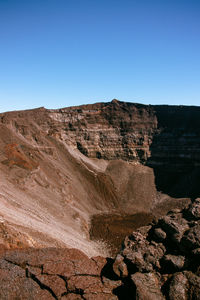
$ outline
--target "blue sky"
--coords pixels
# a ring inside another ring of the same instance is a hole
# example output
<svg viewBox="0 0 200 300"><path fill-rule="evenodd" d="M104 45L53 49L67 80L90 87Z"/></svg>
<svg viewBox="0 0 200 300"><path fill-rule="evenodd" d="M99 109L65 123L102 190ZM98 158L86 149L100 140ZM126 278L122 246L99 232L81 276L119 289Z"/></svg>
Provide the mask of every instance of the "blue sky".
<svg viewBox="0 0 200 300"><path fill-rule="evenodd" d="M145 0L42 0L0 0L0 112L4 111L37 107L56 108L103 101L110 101L114 98L124 101L136 102L150 104L175 104L200 105L200 1L188 0Z"/></svg>

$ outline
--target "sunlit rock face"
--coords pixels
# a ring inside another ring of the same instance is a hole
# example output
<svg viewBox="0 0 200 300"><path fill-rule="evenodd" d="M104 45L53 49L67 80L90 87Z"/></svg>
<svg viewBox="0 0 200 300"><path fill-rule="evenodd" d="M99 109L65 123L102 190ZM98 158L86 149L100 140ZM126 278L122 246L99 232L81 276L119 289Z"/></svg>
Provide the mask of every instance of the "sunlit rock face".
<svg viewBox="0 0 200 300"><path fill-rule="evenodd" d="M98 244L91 243L89 233L91 215L111 213L115 214L156 213L163 214L174 206L184 206L184 199L197 197L200 193L198 180L200 173L199 169L200 153L200 107L170 106L157 106L128 103L114 100L108 103L99 103L53 110L49 110L42 107L37 109L4 113L0 114L0 213L1 226L0 243L5 244L9 247L17 247L22 241L22 246L63 246L76 247L90 255L99 254ZM10 234L5 235L5 227Z"/></svg>
<svg viewBox="0 0 200 300"><path fill-rule="evenodd" d="M151 164L163 164L172 159L181 164L190 160L198 163L200 156L200 151L198 146L200 142L200 132L199 128L200 122L200 107L172 106L156 106L122 102L114 100L109 103L100 103L49 111L49 115L55 122L55 131L59 129L62 138L72 142L83 153L89 157L95 158L116 159L118 158L131 161L136 160L141 162L145 162L150 158Z"/></svg>
<svg viewBox="0 0 200 300"><path fill-rule="evenodd" d="M149 147L152 141L153 135L157 130L157 119L154 110L149 106L121 102L114 100L110 103L99 103L95 104L69 108L58 110L51 110L50 117L56 122L55 125L59 124L63 139L67 142L69 140L85 155L92 158L100 158L109 160L114 159L119 159L131 161L146 161L150 155Z"/></svg>
<svg viewBox="0 0 200 300"><path fill-rule="evenodd" d="M169 194L174 197L197 197L200 191L196 182L200 169L200 107L158 105L158 106L127 103L114 100L109 103L99 103L95 104L50 111L49 116L54 122L54 134L66 142L71 144L87 157L110 160L119 159L140 163L147 165L153 168L156 176L156 181L157 189Z"/></svg>

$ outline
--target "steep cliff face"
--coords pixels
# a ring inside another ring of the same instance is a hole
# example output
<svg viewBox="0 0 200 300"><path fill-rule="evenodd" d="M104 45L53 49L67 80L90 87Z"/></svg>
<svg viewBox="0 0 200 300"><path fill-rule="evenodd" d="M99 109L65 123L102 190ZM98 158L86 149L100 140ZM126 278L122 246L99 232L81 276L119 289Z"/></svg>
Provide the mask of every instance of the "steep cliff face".
<svg viewBox="0 0 200 300"><path fill-rule="evenodd" d="M126 103L114 100L110 103L100 103L96 104L51 111L49 115L55 122L55 128L58 128L59 123L61 137L66 143L70 143L85 155L91 158L100 158L108 160L121 159L127 161L138 162L153 168L156 175L156 181L157 189L166 193L174 197L196 197L200 192L198 187L197 178L200 173L200 107L171 106L156 106Z"/></svg>
<svg viewBox="0 0 200 300"><path fill-rule="evenodd" d="M121 102L114 99L111 103L99 103L55 110L39 109L0 114L0 215L2 222L2 230L0 234L0 241L14 247L18 244L17 239L23 240L24 245L39 246L57 245L62 246L76 247L91 255L98 253L98 245L91 244L89 237L89 221L92 215L114 213L133 214L137 212L150 213L160 207L165 211L176 203L169 197L191 197L196 196L200 193L198 182L200 150L200 107L153 106ZM10 237L3 233L10 228ZM17 232L24 236L18 237Z"/></svg>
<svg viewBox="0 0 200 300"><path fill-rule="evenodd" d="M158 132L154 136L150 147L151 155L147 162L148 165L153 167L156 180L157 189L158 189L175 197L189 197L194 198L199 195L200 191L198 181L200 170L200 152L199 148L200 142L200 107L170 106L154 106L158 122Z"/></svg>
<svg viewBox="0 0 200 300"><path fill-rule="evenodd" d="M158 106L121 102L116 99L109 103L98 103L89 105L85 105L54 110L47 110L43 108L28 111L4 113L0 115L1 123L6 124L13 128L24 136L30 138L38 134L38 130L49 136L62 140L67 144L72 145L85 155L91 158L100 158L108 160L115 159L121 159L127 161L137 161L154 166L160 164L172 163L177 165L184 165L193 163L196 167L200 165L200 107L172 106L162 105ZM25 124L24 119L29 119L33 128L29 128L29 123Z"/></svg>
<svg viewBox="0 0 200 300"><path fill-rule="evenodd" d="M61 138L67 142L69 141L85 155L92 158L105 159L119 159L131 161L146 161L150 154L149 147L151 143L153 135L157 130L157 119L154 110L149 106L121 102L114 100L110 103L99 103L92 105L88 105L57 110L51 110L49 115L55 122L55 135L58 125L60 128Z"/></svg>

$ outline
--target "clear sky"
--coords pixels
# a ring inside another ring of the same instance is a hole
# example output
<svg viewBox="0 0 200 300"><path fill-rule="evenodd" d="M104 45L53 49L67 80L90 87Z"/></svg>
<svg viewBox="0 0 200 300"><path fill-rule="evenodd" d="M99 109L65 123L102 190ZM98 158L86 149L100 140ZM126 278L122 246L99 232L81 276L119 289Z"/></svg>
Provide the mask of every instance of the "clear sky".
<svg viewBox="0 0 200 300"><path fill-rule="evenodd" d="M77 0L0 0L0 111L32 108L42 106L49 108L56 108L103 101L110 101L114 98L125 101L153 104L177 104L200 105L200 0Z"/></svg>

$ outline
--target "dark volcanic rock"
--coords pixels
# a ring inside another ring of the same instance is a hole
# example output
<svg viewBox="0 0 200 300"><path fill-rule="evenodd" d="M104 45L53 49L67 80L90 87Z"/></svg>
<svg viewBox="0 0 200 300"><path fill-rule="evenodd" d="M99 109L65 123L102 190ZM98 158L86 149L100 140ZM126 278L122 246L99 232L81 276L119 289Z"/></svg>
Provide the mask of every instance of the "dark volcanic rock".
<svg viewBox="0 0 200 300"><path fill-rule="evenodd" d="M182 246L183 246L187 249L192 249L199 248L200 246L200 221L198 221L196 225L195 225L185 233L183 237L181 242Z"/></svg>
<svg viewBox="0 0 200 300"><path fill-rule="evenodd" d="M182 213L172 213L174 212L170 213L166 216L160 219L158 224L166 233L169 240L174 243L177 244L179 243L185 231L189 229L189 225L187 221L187 220L184 219Z"/></svg>
<svg viewBox="0 0 200 300"><path fill-rule="evenodd" d="M124 262L124 257L122 255L118 254L115 259L115 261L113 265L113 270L117 276L118 275L120 277L127 277L128 275L128 270L126 264Z"/></svg>
<svg viewBox="0 0 200 300"><path fill-rule="evenodd" d="M150 272L154 270L155 269L159 269L160 265L159 261L163 256L166 250L164 245L160 243L157 243L153 241L151 242L147 241L145 237L139 232L135 232L124 240L124 249L122 250L122 254L124 257L135 270L142 272Z"/></svg>
<svg viewBox="0 0 200 300"><path fill-rule="evenodd" d="M6 300L19 299L27 300L32 299L86 299L91 300L95 299L104 300L126 299L149 300L165 299L174 300L196 300L200 299L200 272L199 221L188 221L183 217L188 215L190 208L182 212L178 211L174 211L154 222L151 225L140 228L125 239L122 250L118 254L114 260L109 258L97 257L89 258L79 250L73 249L58 249L54 248L42 249L10 250L2 250L0 261L0 299ZM173 235L178 233L182 237L180 241L178 240L174 242ZM159 243L155 241L155 233L157 233L156 237L163 240Z"/></svg>
<svg viewBox="0 0 200 300"><path fill-rule="evenodd" d="M200 277L195 275L191 272L186 271L182 273L175 273L172 278L170 285L169 292L169 299L172 300L187 300L192 299L196 300L200 299Z"/></svg>
<svg viewBox="0 0 200 300"><path fill-rule="evenodd" d="M165 231L164 231L160 228L155 228L154 231L154 237L156 240L161 242L164 241L167 235L166 235Z"/></svg>
<svg viewBox="0 0 200 300"><path fill-rule="evenodd" d="M131 278L134 283L136 287L136 299L149 300L164 300L165 298L162 293L161 290L160 276L158 274L154 273L135 273L135 274L131 276Z"/></svg>
<svg viewBox="0 0 200 300"><path fill-rule="evenodd" d="M191 299L200 299L200 288L199 284L200 280L199 273L200 267L199 234L200 230L199 225L199 221L190 221L184 218L190 213L191 205L187 210L170 212L167 216L161 218L148 227L144 230L140 229L133 233L125 239L121 253L116 257L113 270L118 276L121 275L120 280L125 281L123 272L119 273L119 268L120 264L126 269L124 265L127 264L128 274L127 278L131 278L135 286L136 299L168 299L172 300ZM183 271L178 273L178 271Z"/></svg>
<svg viewBox="0 0 200 300"><path fill-rule="evenodd" d="M169 299L172 300L186 300L189 298L187 297L188 293L189 283L186 277L183 273L175 273L172 278L170 285L169 294Z"/></svg>
<svg viewBox="0 0 200 300"><path fill-rule="evenodd" d="M163 257L163 264L165 265L165 269L171 270L171 272L177 271L183 269L183 268L185 264L185 257L180 255L174 255L168 254Z"/></svg>
<svg viewBox="0 0 200 300"><path fill-rule="evenodd" d="M200 277L196 275L191 272L186 271L185 273L184 271L184 274L188 280L189 284L188 300L189 299L193 299L197 300L200 299Z"/></svg>
<svg viewBox="0 0 200 300"><path fill-rule="evenodd" d="M200 198L197 198L190 206L188 212L188 216L192 218L193 219L199 220L200 218Z"/></svg>

